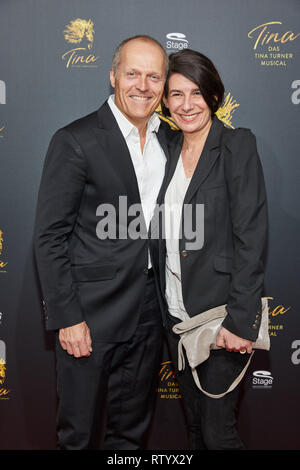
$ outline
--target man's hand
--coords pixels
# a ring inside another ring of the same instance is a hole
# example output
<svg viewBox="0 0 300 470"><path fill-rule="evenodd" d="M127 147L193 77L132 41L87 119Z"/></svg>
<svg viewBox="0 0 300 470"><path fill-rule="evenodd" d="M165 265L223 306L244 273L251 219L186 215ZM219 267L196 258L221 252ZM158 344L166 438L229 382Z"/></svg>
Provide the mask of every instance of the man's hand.
<svg viewBox="0 0 300 470"><path fill-rule="evenodd" d="M68 354L72 355L77 358L90 356L92 349L92 344L90 331L85 321L84 322L65 328L59 330L59 340L62 348L68 352Z"/></svg>
<svg viewBox="0 0 300 470"><path fill-rule="evenodd" d="M244 353L246 352L250 354L252 351L252 341L247 340L240 337L230 332L226 329L222 327L218 335L216 345L219 347L224 348L228 351L232 352L231 351Z"/></svg>

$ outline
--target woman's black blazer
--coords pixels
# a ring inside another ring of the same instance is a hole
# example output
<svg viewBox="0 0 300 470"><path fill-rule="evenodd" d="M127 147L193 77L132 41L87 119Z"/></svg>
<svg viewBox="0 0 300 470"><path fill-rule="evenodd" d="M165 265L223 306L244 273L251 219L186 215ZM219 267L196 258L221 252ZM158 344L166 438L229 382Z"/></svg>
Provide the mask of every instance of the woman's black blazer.
<svg viewBox="0 0 300 470"><path fill-rule="evenodd" d="M183 301L187 312L191 317L215 306L227 304L227 315L222 325L236 335L253 341L257 338L261 317L261 299L263 292L264 271L263 256L267 235L267 201L262 166L258 155L255 138L249 129L240 128L234 129L227 129L215 116L202 153L185 196L184 204L192 205L192 209L188 217L193 217L195 230L196 204L202 204L204 209L204 226L197 229L199 233L203 228L204 237L202 246L195 249L186 237L183 229L179 245L181 268ZM160 202L164 203L164 195L174 173L181 149L183 140L181 132L171 131L169 143L170 161L167 176L160 192ZM159 242L152 241L154 267L159 275L161 296L165 311L167 308L164 300L165 284L165 266L166 252L165 241L161 233ZM183 210L182 215L183 228L186 216Z"/></svg>

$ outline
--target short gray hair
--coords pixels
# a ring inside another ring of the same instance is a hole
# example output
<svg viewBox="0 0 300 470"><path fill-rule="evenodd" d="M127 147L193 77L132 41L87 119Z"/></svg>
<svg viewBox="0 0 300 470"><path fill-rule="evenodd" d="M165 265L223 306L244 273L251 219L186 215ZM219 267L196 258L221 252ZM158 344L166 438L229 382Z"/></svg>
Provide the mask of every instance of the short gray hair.
<svg viewBox="0 0 300 470"><path fill-rule="evenodd" d="M165 76L167 76L168 70L168 56L165 50L159 41L158 41L152 37L147 35L135 35L137 36L130 37L122 41L117 47L114 53L112 61L112 69L115 76L116 76L117 70L120 60L122 50L124 46L124 45L133 40L138 39L143 40L148 42L152 42L158 46L162 51L165 59Z"/></svg>

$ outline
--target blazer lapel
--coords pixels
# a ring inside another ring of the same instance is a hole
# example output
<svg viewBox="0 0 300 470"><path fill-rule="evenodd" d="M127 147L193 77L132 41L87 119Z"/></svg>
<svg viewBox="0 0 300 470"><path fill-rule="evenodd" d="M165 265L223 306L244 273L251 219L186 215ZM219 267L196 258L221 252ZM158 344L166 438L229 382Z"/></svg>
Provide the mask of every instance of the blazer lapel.
<svg viewBox="0 0 300 470"><path fill-rule="evenodd" d="M122 181L125 186L127 191L128 199L134 203L140 203L141 201L136 175L130 154L125 140L113 115L107 102L105 102L98 111L98 127L93 129L97 137L99 143L108 157L113 168Z"/></svg>
<svg viewBox="0 0 300 470"><path fill-rule="evenodd" d="M189 203L191 199L200 186L202 184L209 174L220 154L220 141L224 127L221 121L219 121L217 117L214 117L212 125L207 138L201 155L198 162L185 196L184 203L185 204Z"/></svg>

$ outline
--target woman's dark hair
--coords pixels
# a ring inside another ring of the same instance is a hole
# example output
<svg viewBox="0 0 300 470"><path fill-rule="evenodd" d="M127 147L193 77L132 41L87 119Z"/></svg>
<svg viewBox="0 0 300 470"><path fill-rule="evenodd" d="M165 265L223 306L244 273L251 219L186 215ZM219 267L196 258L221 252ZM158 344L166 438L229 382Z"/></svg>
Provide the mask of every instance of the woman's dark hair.
<svg viewBox="0 0 300 470"><path fill-rule="evenodd" d="M207 57L199 52L189 49L184 49L169 55L169 67L164 89L164 95L167 99L169 90L169 80L172 74L179 73L196 84L201 92L205 101L210 109L212 116L223 102L224 92L224 86L217 70L211 60ZM165 116L170 116L170 113L162 101L162 111Z"/></svg>

